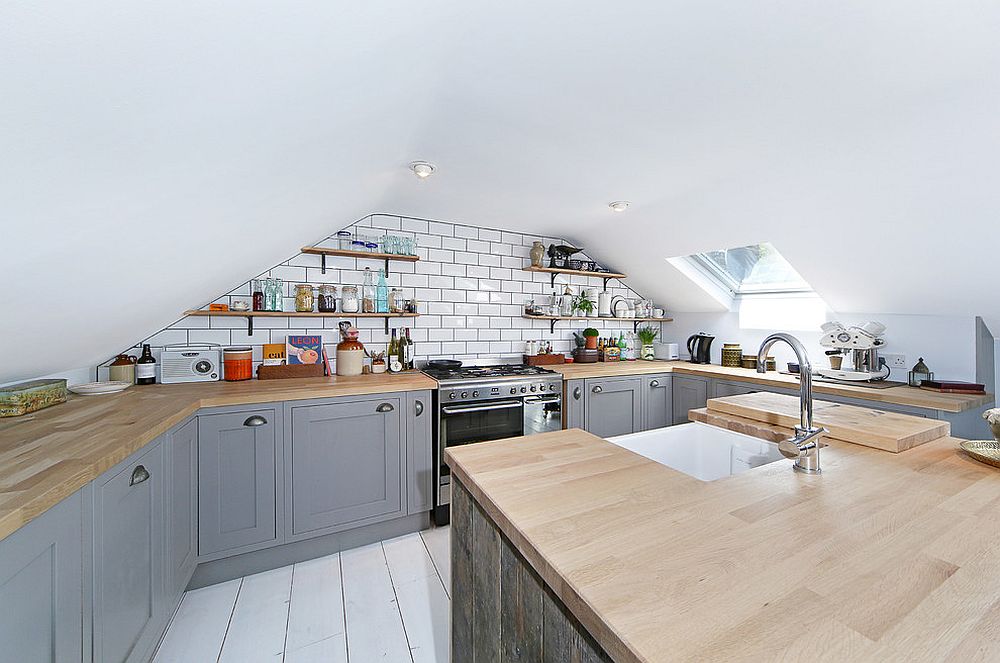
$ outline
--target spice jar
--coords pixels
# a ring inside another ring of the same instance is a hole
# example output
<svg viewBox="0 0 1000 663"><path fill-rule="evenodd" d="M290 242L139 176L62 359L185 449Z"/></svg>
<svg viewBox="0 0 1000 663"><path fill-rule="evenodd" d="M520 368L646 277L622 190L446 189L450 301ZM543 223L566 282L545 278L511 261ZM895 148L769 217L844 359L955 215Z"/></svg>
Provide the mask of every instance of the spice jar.
<svg viewBox="0 0 1000 663"><path fill-rule="evenodd" d="M124 382L131 384L135 384L135 366L137 359L135 356L124 354L119 354L109 366L109 380Z"/></svg>
<svg viewBox="0 0 1000 663"><path fill-rule="evenodd" d="M341 304L341 311L345 313L357 313L359 309L358 287L350 285L346 285L342 287Z"/></svg>
<svg viewBox="0 0 1000 663"><path fill-rule="evenodd" d="M336 351L336 375L341 376L354 376L362 374L365 353L363 344L358 339L358 329L351 327L346 330L347 338L338 343Z"/></svg>
<svg viewBox="0 0 1000 663"><path fill-rule="evenodd" d="M318 291L317 303L318 311L323 312L336 312L336 300L337 290L336 286L326 284L319 286Z"/></svg>
<svg viewBox="0 0 1000 663"><path fill-rule="evenodd" d="M312 286L308 284L297 284L295 287L295 308L296 312L312 312L314 301Z"/></svg>
<svg viewBox="0 0 1000 663"><path fill-rule="evenodd" d="M402 290L398 288L392 288L389 293L388 298L388 308L391 313L404 313L406 308L405 301L402 294Z"/></svg>

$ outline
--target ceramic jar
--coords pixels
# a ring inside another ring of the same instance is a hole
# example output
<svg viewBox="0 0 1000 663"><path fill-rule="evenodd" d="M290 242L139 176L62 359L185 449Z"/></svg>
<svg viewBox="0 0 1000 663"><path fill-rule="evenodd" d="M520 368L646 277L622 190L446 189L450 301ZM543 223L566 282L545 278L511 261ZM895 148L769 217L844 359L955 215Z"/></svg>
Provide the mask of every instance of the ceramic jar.
<svg viewBox="0 0 1000 663"><path fill-rule="evenodd" d="M339 376L354 376L361 375L363 371L364 359L365 354L363 345L358 339L358 329L351 328L347 332L347 338L338 343L336 351L336 374Z"/></svg>
<svg viewBox="0 0 1000 663"><path fill-rule="evenodd" d="M532 267L543 267L543 260L545 252L545 248L542 242L538 241L534 241L532 247L529 252Z"/></svg>
<svg viewBox="0 0 1000 663"><path fill-rule="evenodd" d="M114 381L125 382L131 384L135 384L135 366L137 359L135 356L124 354L118 354L109 367L109 380Z"/></svg>
<svg viewBox="0 0 1000 663"><path fill-rule="evenodd" d="M725 367L732 367L737 368L741 367L742 353L741 345L737 343L727 343L723 345L721 365Z"/></svg>

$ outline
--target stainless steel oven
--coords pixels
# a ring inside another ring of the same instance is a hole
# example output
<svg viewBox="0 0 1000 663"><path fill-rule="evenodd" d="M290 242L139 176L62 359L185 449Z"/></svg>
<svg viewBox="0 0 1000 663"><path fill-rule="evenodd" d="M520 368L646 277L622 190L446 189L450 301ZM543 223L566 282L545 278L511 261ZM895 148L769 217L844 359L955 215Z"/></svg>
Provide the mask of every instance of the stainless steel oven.
<svg viewBox="0 0 1000 663"><path fill-rule="evenodd" d="M434 518L439 525L449 521L450 489L451 480L450 469L445 462L445 450L450 447L558 430L562 428L561 397L561 376L551 374L539 377L483 381L456 381L441 384L435 398L435 435L438 467Z"/></svg>

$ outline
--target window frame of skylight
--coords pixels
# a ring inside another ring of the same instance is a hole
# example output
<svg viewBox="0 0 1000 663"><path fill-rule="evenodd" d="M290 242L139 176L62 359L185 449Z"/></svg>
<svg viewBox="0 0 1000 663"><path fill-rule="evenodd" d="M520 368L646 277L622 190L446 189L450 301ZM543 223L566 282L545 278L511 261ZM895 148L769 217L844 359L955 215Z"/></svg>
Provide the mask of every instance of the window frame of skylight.
<svg viewBox="0 0 1000 663"><path fill-rule="evenodd" d="M708 277L713 280L720 286L730 292L734 299L747 296L785 294L813 293L815 291L810 287L777 287L763 284L759 285L744 285L737 282L728 272L723 269L705 253L699 253L688 256L689 261Z"/></svg>

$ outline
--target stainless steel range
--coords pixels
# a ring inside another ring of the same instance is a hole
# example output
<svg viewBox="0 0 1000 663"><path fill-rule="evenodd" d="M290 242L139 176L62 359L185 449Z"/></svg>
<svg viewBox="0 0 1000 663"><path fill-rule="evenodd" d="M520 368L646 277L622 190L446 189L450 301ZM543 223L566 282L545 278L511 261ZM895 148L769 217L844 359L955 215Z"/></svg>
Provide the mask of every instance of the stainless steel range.
<svg viewBox="0 0 1000 663"><path fill-rule="evenodd" d="M438 389L434 398L435 452L437 457L435 522L440 525L449 522L450 486L450 470L444 461L444 452L448 447L557 430L562 428L562 376L556 372L542 368L523 365L495 365L491 366L466 366L455 368L425 368L424 373L438 381Z"/></svg>

